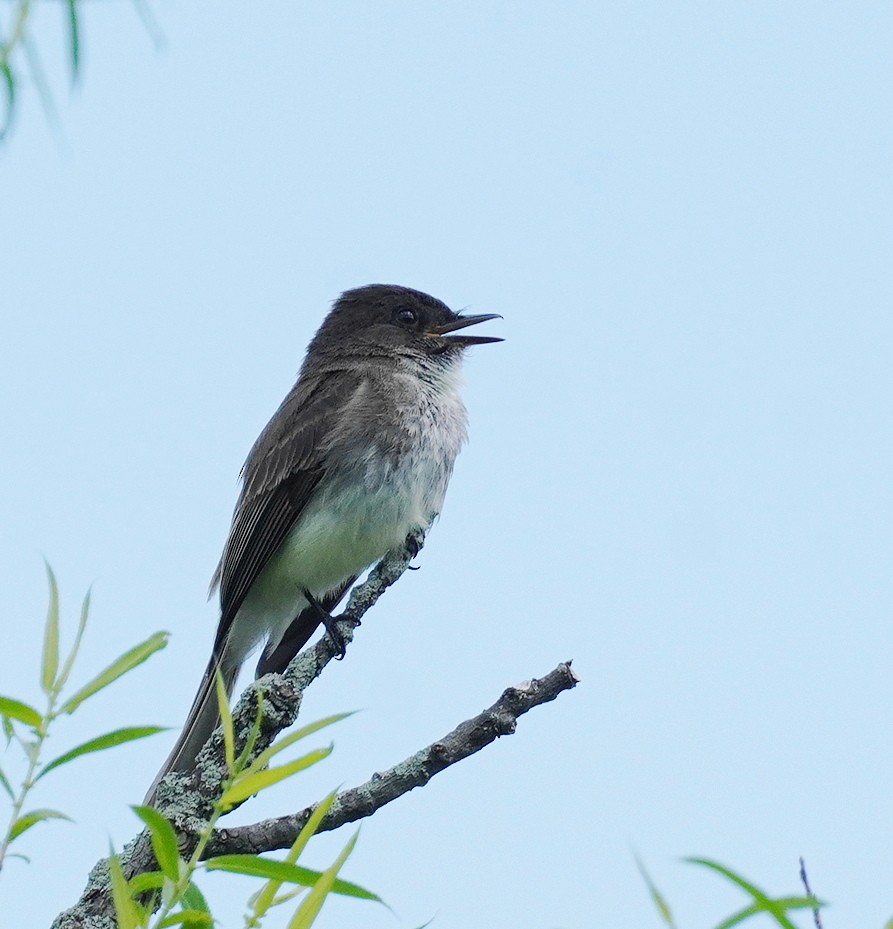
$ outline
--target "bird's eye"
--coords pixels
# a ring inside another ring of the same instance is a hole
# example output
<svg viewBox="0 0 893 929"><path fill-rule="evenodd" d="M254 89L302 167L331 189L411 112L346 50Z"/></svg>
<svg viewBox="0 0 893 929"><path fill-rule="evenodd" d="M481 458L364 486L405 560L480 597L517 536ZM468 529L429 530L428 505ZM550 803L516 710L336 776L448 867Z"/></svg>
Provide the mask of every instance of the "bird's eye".
<svg viewBox="0 0 893 929"><path fill-rule="evenodd" d="M402 323L407 324L413 324L417 322L417 316L416 312L410 309L402 309L397 314L397 320Z"/></svg>

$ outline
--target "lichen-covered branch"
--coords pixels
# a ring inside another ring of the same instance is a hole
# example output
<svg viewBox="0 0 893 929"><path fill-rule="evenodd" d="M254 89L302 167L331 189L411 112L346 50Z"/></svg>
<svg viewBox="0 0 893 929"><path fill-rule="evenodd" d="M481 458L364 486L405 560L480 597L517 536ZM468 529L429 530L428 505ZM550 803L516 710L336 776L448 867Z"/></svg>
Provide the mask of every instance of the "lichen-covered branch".
<svg viewBox="0 0 893 929"><path fill-rule="evenodd" d="M514 730L519 716L576 684L577 680L566 662L544 677L508 689L492 707L458 726L453 732L363 785L340 793L321 825L322 832L370 815L382 806L428 780L437 773ZM327 636L297 655L283 675L273 674L261 678L246 689L232 713L237 754L257 721L259 701L262 711L260 730L249 759L254 760L297 716L304 692L340 651ZM196 836L206 827L226 773L222 733L219 727L201 750L193 772L168 774L157 787L156 806L178 829L181 856L188 858L196 848ZM406 547L387 556L352 593L344 610L335 619L336 631L347 646L352 640L358 623L388 587L400 577L423 544L423 537L408 539ZM290 846L312 808L290 816L235 829L217 829L205 856L240 851L266 851ZM79 902L55 918L51 929L114 929L115 923L106 859L95 864ZM126 878L157 868L148 833L144 830L126 845L119 858Z"/></svg>
<svg viewBox="0 0 893 929"><path fill-rule="evenodd" d="M493 705L476 716L462 723L447 735L387 770L375 774L363 785L340 792L317 831L331 830L371 815L388 803L415 788L426 784L431 778L451 765L480 750L500 737L514 733L518 717L537 706L555 699L563 691L574 687L578 680L571 669L570 662L560 664L543 678L528 681L507 689ZM208 847L208 856L235 853L259 853L290 847L314 809L312 805L301 812L241 827L217 830Z"/></svg>
<svg viewBox="0 0 893 929"><path fill-rule="evenodd" d="M238 754L257 719L258 701L262 709L261 729L249 758L250 762L270 745L281 732L293 724L298 714L304 693L340 651L326 634L316 644L303 650L290 664L284 674L269 674L257 680L244 692L233 711L233 721ZM213 803L220 793L221 782L227 776L222 733L218 728L197 757L195 768L187 773L175 772L166 776L159 786L155 805L179 829L190 834L198 833L210 815ZM409 538L404 547L386 556L374 569L367 580L352 591L346 607L335 619L335 631L345 646L350 644L363 617L389 587L407 570L409 563L422 547L424 535Z"/></svg>

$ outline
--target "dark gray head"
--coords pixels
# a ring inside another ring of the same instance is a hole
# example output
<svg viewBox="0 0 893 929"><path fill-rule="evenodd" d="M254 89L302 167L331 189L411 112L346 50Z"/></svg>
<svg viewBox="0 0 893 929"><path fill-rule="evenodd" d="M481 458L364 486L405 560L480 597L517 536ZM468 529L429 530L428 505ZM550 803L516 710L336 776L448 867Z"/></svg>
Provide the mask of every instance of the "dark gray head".
<svg viewBox="0 0 893 929"><path fill-rule="evenodd" d="M468 346L503 341L499 338L453 334L472 325L499 317L495 314L461 316L432 296L410 288L396 285L373 284L344 292L335 303L309 346L308 355L424 355L433 357L454 358Z"/></svg>

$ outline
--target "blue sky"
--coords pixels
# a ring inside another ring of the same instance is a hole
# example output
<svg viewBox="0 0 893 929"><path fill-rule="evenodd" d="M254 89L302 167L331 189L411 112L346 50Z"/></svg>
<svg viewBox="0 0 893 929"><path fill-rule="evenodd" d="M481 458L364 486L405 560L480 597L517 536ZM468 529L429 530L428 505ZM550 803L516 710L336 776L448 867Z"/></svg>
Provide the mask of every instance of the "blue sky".
<svg viewBox="0 0 893 929"><path fill-rule="evenodd" d="M805 855L815 890L834 905L825 924L879 928L893 913L891 697L891 329L893 9L882 3L318 3L152 5L167 42L158 53L127 3L83 7L83 84L67 95L56 10L39 11L39 44L58 97L62 141L45 126L32 88L23 85L17 130L1 156L0 414L5 442L0 498L7 632L0 691L33 697L45 593L41 555L56 567L71 629L81 593L93 583L94 605L83 674L160 627L174 633L168 649L57 737L60 750L106 728L152 722L179 727L207 658L216 616L204 593L228 528L241 460L290 385L308 340L340 290L374 281L410 284L469 311L502 313L505 344L475 349L466 366L471 436L420 564L369 616L351 653L307 696L306 719L362 708L335 731L335 755L304 778L238 813L243 822L289 810L398 761L493 701L503 689L572 657L582 685L523 720L517 732L366 822L346 876L379 892L397 913L348 900L328 903L320 927L529 927L658 926L632 854L639 853L685 928L711 926L745 901L713 876L679 862L688 853L721 859L776 894L797 891L797 856ZM0 910L36 927L77 897L94 860L137 829L126 804L139 801L174 734L71 766L68 794L58 797L49 778L36 803L65 808L78 822L36 828L25 843L34 863L10 867L0 888ZM208 882L226 926L238 926L250 883ZM347 837L320 837L315 863L326 864Z"/></svg>

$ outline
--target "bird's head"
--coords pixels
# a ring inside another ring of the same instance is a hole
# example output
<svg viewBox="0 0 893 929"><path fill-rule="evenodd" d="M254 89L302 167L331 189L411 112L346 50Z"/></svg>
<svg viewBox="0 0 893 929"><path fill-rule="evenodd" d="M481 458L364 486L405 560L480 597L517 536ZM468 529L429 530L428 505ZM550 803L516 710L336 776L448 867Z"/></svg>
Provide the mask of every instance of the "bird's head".
<svg viewBox="0 0 893 929"><path fill-rule="evenodd" d="M500 317L496 314L466 315L457 314L441 301L423 292L399 285L372 284L344 292L334 304L310 345L309 354L327 354L421 355L454 360L465 349L473 345L500 342L501 338L466 334L464 330L479 323Z"/></svg>

